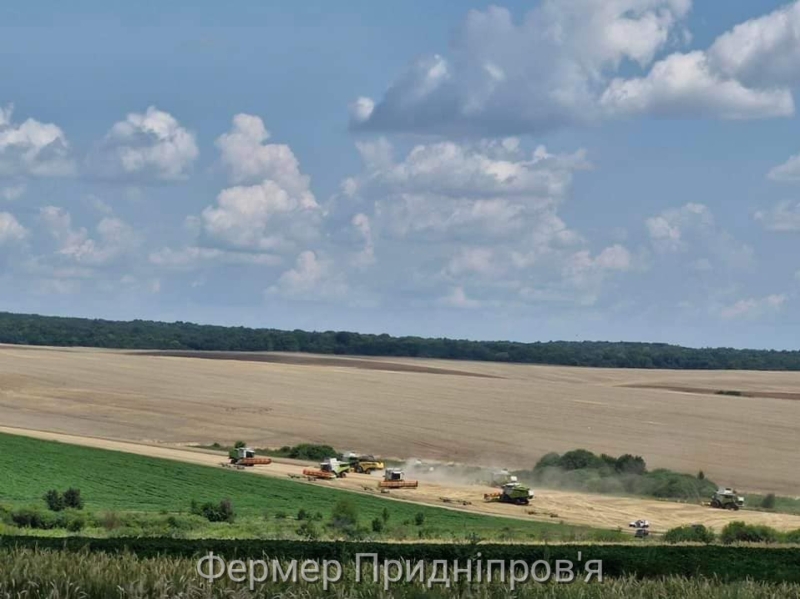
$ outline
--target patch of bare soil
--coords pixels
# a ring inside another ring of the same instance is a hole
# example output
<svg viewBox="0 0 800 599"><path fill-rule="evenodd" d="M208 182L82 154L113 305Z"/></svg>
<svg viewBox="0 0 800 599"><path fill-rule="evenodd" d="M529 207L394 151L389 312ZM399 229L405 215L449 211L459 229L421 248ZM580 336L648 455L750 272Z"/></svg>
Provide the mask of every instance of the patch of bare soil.
<svg viewBox="0 0 800 599"><path fill-rule="evenodd" d="M197 358L215 360L227 360L295 365L341 367L392 372L404 372L488 378L501 378L496 376L461 370L432 367L416 364L391 362L380 359L337 357L332 357L317 355L262 352L190 351L186 350L166 350L162 351L143 351L131 352L131 355L163 357Z"/></svg>
<svg viewBox="0 0 800 599"><path fill-rule="evenodd" d="M741 390L713 389L697 387L682 386L670 384L658 384L654 383L646 384L639 383L635 384L620 385L627 388L656 389L684 393L714 395L718 396L758 398L766 398L792 400L800 400L800 392L761 391L755 390Z"/></svg>

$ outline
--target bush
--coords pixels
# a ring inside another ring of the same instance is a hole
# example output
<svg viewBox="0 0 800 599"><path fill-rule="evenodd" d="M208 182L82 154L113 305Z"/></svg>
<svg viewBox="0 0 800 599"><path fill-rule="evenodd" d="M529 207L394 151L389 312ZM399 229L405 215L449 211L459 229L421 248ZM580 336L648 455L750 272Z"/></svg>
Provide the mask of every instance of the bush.
<svg viewBox="0 0 800 599"><path fill-rule="evenodd" d="M65 506L65 502L64 498L59 491L55 489L52 489L47 491L43 498L45 501L49 510L56 512L63 510Z"/></svg>
<svg viewBox="0 0 800 599"><path fill-rule="evenodd" d="M123 524L122 520L116 512L107 512L100 518L100 524L105 530L110 531L120 528Z"/></svg>
<svg viewBox="0 0 800 599"><path fill-rule="evenodd" d="M389 508L384 507L382 512L381 517L384 523L388 523L388 522L390 518L390 513L388 509Z"/></svg>
<svg viewBox="0 0 800 599"><path fill-rule="evenodd" d="M311 515L304 508L300 508L298 511L296 518L298 521L307 520L311 519Z"/></svg>
<svg viewBox="0 0 800 599"><path fill-rule="evenodd" d="M287 518L287 516L286 512L282 511L277 511L274 516L276 520L283 520Z"/></svg>
<svg viewBox="0 0 800 599"><path fill-rule="evenodd" d="M317 540L320 536L319 532L313 522L305 521L295 532L302 538L306 540Z"/></svg>
<svg viewBox="0 0 800 599"><path fill-rule="evenodd" d="M374 518L371 523L372 531L376 533L380 533L383 531L384 527L384 522L383 520L379 518Z"/></svg>
<svg viewBox="0 0 800 599"><path fill-rule="evenodd" d="M216 505L211 502L207 502L199 506L193 499L191 506L191 513L205 517L210 522L225 522L232 523L235 519L235 513L230 499L225 499Z"/></svg>
<svg viewBox="0 0 800 599"><path fill-rule="evenodd" d="M615 464L615 470L620 473L625 474L643 475L647 472L645 460L640 456L634 456L630 454L625 454L616 459Z"/></svg>
<svg viewBox="0 0 800 599"><path fill-rule="evenodd" d="M767 509L774 509L776 505L776 497L774 493L769 493L762 499L761 503L761 507Z"/></svg>
<svg viewBox="0 0 800 599"><path fill-rule="evenodd" d="M358 513L355 505L350 499L342 499L336 503L333 509L331 519L331 525L335 528L343 530L354 529L358 523Z"/></svg>
<svg viewBox="0 0 800 599"><path fill-rule="evenodd" d="M55 524L54 520L41 513L37 508L21 508L11 512L11 519L14 524L21 528L44 529L54 528Z"/></svg>
<svg viewBox="0 0 800 599"><path fill-rule="evenodd" d="M75 488L69 488L63 495L63 500L66 507L79 510L83 508L84 504L83 500L81 496L80 490Z"/></svg>
<svg viewBox="0 0 800 599"><path fill-rule="evenodd" d="M415 516L414 521L417 526L421 526L424 524L425 520L425 514L421 512L418 512Z"/></svg>
<svg viewBox="0 0 800 599"><path fill-rule="evenodd" d="M242 448L246 447L246 442L241 440L239 440L235 442L234 447L235 449Z"/></svg>
<svg viewBox="0 0 800 599"><path fill-rule="evenodd" d="M669 529L664 536L664 541L668 543L674 543L693 542L709 544L713 542L715 537L713 531L703 525L688 525Z"/></svg>
<svg viewBox="0 0 800 599"><path fill-rule="evenodd" d="M334 448L328 445L306 444L300 444L290 448L288 452L287 457L294 459L314 461L321 461L327 458L339 455Z"/></svg>
<svg viewBox="0 0 800 599"><path fill-rule="evenodd" d="M778 541L779 535L777 531L765 525L749 525L741 521L734 521L726 525L723 529L720 536L720 540L725 544L738 543L774 543Z"/></svg>

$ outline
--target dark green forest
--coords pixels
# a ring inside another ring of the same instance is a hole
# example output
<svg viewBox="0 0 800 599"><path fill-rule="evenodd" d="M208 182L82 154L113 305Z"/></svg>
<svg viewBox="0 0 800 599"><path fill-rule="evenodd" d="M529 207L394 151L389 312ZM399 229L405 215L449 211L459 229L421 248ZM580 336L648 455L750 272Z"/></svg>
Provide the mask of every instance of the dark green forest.
<svg viewBox="0 0 800 599"><path fill-rule="evenodd" d="M434 358L575 366L707 370L800 370L800 351L753 350L726 348L691 348L659 343L581 341L554 341L527 343L506 341L474 341L442 338L400 337L340 331L313 332L200 325L186 322L118 321L19 314L0 312L0 343L37 345L159 350L272 351L349 355Z"/></svg>

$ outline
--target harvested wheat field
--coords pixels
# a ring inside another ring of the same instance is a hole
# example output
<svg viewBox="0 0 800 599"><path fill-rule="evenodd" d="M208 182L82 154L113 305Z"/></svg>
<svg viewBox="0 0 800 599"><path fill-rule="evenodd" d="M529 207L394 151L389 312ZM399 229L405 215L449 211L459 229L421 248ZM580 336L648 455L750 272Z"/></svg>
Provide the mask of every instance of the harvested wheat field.
<svg viewBox="0 0 800 599"><path fill-rule="evenodd" d="M203 360L186 353L170 356L116 351L0 346L0 423L6 426L144 443L179 444L228 442L241 438L258 447L310 442L398 457L415 457L505 467L531 467L543 453L582 447L596 452L642 454L651 468L666 467L689 473L702 469L717 482L744 490L800 495L800 387L800 373L671 371L576 368L408 359L364 359L286 354L207 354ZM716 394L720 390L745 392L753 397Z"/></svg>

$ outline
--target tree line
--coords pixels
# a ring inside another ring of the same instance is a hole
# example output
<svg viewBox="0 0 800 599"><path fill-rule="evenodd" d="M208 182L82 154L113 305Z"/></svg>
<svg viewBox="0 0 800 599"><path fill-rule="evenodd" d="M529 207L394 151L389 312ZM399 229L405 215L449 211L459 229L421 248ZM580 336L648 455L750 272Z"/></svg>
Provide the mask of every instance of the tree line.
<svg viewBox="0 0 800 599"><path fill-rule="evenodd" d="M180 321L172 323L140 320L122 321L46 316L0 312L0 343L15 344L158 350L240 351L272 351L393 357L412 357L594 367L645 368L707 370L800 370L800 351L755 350L726 348L692 348L660 343L581 341L552 341L528 343L507 341L477 341L445 338L397 337L386 334L366 334L343 331L316 331L265 329L203 325Z"/></svg>

